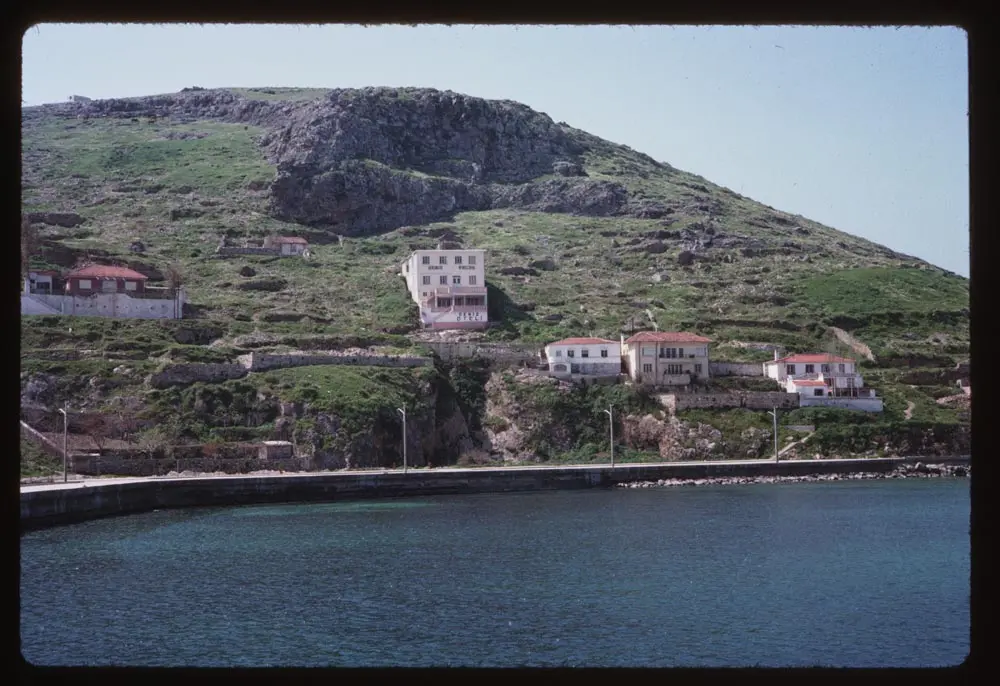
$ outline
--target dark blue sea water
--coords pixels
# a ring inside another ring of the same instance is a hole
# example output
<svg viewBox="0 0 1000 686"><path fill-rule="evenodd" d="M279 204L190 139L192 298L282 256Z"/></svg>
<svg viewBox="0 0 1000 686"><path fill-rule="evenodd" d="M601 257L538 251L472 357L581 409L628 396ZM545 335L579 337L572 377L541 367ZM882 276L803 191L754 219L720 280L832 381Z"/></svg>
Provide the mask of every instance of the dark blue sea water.
<svg viewBox="0 0 1000 686"><path fill-rule="evenodd" d="M941 666L961 663L969 651L969 486L966 480L927 479L433 497L388 501L167 511L97 521L24 535L21 540L21 637L25 659L40 665L257 666Z"/></svg>

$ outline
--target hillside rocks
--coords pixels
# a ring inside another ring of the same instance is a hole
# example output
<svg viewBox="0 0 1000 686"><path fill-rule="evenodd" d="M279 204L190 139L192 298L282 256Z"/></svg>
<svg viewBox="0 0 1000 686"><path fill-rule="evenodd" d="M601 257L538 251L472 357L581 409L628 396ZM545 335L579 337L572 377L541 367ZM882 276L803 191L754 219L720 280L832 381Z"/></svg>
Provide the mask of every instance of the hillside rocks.
<svg viewBox="0 0 1000 686"><path fill-rule="evenodd" d="M508 208L589 216L627 216L652 219L664 217L676 209L661 202L633 196L621 183L587 178L582 155L600 140L552 121L548 116L516 102L485 99L430 89L365 88L332 90L324 97L308 101L267 101L250 99L226 90L201 90L161 96L66 103L23 110L24 118L53 114L83 118L102 117L155 120L168 117L174 123L213 120L256 125L267 129L258 142L278 171L269 189L269 205L272 216L352 236L368 235L406 226L446 220L458 212ZM166 132L162 138L198 138L206 132ZM177 210L172 219L185 218Z"/></svg>
<svg viewBox="0 0 1000 686"><path fill-rule="evenodd" d="M38 223L65 228L74 228L82 223L86 220L78 214L71 212L31 212L26 215L29 222L34 223Z"/></svg>

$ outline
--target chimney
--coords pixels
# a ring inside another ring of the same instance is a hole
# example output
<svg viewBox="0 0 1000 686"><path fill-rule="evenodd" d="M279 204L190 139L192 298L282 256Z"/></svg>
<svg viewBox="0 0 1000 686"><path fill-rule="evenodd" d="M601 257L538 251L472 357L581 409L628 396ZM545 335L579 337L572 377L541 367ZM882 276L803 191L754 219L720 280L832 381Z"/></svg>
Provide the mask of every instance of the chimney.
<svg viewBox="0 0 1000 686"><path fill-rule="evenodd" d="M779 354L777 349L774 349L774 361L778 361L779 359Z"/></svg>

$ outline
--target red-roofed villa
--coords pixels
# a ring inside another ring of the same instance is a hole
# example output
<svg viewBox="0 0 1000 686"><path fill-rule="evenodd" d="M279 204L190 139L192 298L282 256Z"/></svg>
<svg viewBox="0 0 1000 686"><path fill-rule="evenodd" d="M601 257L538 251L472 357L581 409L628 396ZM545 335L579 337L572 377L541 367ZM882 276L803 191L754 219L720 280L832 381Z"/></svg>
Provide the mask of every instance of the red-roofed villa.
<svg viewBox="0 0 1000 686"><path fill-rule="evenodd" d="M859 399L860 402L843 406L881 412L882 402L876 399L874 390L865 387L862 376L858 373L855 360L827 353L796 354L780 357L775 352L775 359L763 364L764 375L774 380L788 392L800 394L800 402L803 406L819 404L837 405L836 399Z"/></svg>

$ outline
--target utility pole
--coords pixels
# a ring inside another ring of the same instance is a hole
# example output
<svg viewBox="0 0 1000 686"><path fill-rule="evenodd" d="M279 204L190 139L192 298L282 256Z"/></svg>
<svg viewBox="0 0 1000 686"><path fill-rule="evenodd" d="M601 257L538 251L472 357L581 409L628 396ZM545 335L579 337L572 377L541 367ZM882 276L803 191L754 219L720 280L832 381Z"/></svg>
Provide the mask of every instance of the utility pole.
<svg viewBox="0 0 1000 686"><path fill-rule="evenodd" d="M407 473L407 443L406 420L406 412L405 408L397 408L397 412L401 413L403 433L402 439L403 455L403 470L404 474Z"/></svg>
<svg viewBox="0 0 1000 686"><path fill-rule="evenodd" d="M768 412L773 416L774 451L774 455L775 463L779 461L778 429L778 422L777 407L774 407L773 411Z"/></svg>
<svg viewBox="0 0 1000 686"><path fill-rule="evenodd" d="M613 413L613 405L609 405L608 409L603 411L609 416L610 436L610 446L611 464L611 468L614 468L615 464L614 459L614 436Z"/></svg>
<svg viewBox="0 0 1000 686"><path fill-rule="evenodd" d="M68 458L68 416L65 408L60 408L59 411L63 415L64 419L63 446L63 481L64 483L68 481L68 472L67 468Z"/></svg>

